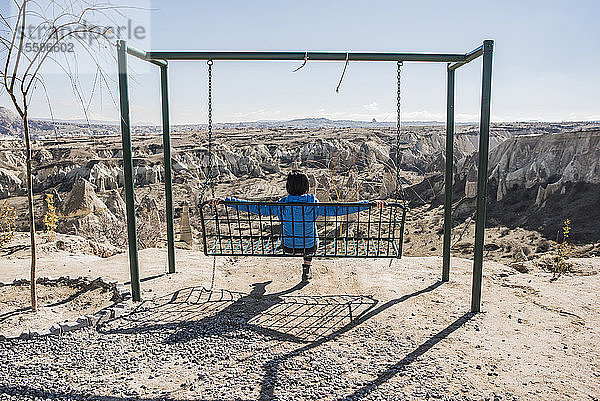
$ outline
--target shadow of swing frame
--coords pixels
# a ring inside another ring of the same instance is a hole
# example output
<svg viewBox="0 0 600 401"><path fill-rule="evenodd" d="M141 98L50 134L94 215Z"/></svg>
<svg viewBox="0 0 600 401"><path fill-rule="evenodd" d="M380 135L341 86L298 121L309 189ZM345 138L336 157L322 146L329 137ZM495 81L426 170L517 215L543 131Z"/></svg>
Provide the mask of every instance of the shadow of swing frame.
<svg viewBox="0 0 600 401"><path fill-rule="evenodd" d="M124 173L130 274L133 300L141 301L139 261L135 217L133 163L127 68L127 55L131 55L159 67L161 72L161 90L162 120L167 228L168 262L169 273L175 273L174 222L173 211L171 154L168 85L168 61L198 61L202 60L245 61L296 61L300 60L321 61L400 62L434 62L447 64L446 158L445 178L444 226L442 282L449 281L452 216L453 150L455 124L454 111L455 70L482 56L483 60L482 75L478 169L477 205L472 286L471 312L479 312L481 308L481 296L484 238L486 214L492 74L493 40L484 40L482 45L467 53L418 53L396 52L309 52L303 51L281 52L209 51L143 51L127 45L125 40L117 40L117 55Z"/></svg>

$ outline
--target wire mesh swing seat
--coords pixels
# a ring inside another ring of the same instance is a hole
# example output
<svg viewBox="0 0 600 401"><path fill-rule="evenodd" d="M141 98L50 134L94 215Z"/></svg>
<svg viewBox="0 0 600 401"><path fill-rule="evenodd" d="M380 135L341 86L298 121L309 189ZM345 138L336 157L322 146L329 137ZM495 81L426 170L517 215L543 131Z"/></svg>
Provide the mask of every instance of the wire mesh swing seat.
<svg viewBox="0 0 600 401"><path fill-rule="evenodd" d="M401 202L389 202L385 208L374 208L375 203L332 202L313 204L307 203L253 202L225 201L217 205L205 201L200 208L204 253L210 256L258 256L281 257L310 255L320 257L383 258L400 258L402 254L403 232L407 209ZM285 243L300 244L299 248L287 248ZM283 224L290 226L293 232L284 233ZM303 216L300 221L293 216ZM348 210L355 213L347 214Z"/></svg>
<svg viewBox="0 0 600 401"><path fill-rule="evenodd" d="M402 254L403 233L406 216L405 195L401 183L399 168L396 164L395 196L403 201L392 202L372 213L375 202L284 203L229 200L217 205L207 201L202 202L199 207L202 230L204 254L208 256L279 256L283 257L308 255L322 257L400 258ZM203 199L209 188L214 199L215 195L215 175L213 171L212 76L213 61L208 59L208 158L206 178L200 198ZM397 109L395 154L399 165L401 134L401 72L402 62L397 61Z"/></svg>

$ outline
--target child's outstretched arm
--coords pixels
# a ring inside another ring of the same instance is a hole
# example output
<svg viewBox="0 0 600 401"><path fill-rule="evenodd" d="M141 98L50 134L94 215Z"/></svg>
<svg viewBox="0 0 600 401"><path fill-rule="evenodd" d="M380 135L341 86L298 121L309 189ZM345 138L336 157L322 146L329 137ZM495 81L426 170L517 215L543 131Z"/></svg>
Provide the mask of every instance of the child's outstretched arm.
<svg viewBox="0 0 600 401"><path fill-rule="evenodd" d="M265 216L274 215L278 215L278 206L258 205L252 204L246 205L234 204L236 205L226 204L224 206L230 207L243 212ZM216 197L208 202L212 205L217 205L224 202L233 202L246 203L251 201L230 197L222 198Z"/></svg>
<svg viewBox="0 0 600 401"><path fill-rule="evenodd" d="M362 204L367 204L372 201L363 201L355 202L358 206L327 206L323 205L317 207L317 215L322 216L339 216L357 213L361 211L369 209L372 205L359 206ZM375 200L371 202L376 203L376 208L382 208L386 206L387 202L383 200Z"/></svg>

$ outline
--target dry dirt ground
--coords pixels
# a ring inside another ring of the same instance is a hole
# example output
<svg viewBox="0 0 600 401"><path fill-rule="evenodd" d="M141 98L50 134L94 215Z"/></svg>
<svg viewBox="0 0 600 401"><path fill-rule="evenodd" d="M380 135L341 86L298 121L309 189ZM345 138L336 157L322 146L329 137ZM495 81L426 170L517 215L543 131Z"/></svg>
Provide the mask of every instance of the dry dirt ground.
<svg viewBox="0 0 600 401"><path fill-rule="evenodd" d="M38 310L35 314L31 311L30 296L30 286L26 283L22 283L0 287L0 333L6 336L17 336L25 330L32 330L47 329L54 324L66 321L74 321L81 316L92 314L113 304L111 300L112 293L100 287L80 287L59 282L38 284L37 288L38 294Z"/></svg>
<svg viewBox="0 0 600 401"><path fill-rule="evenodd" d="M149 400L238 399L242 400L295 399L374 399L389 400L439 398L451 399L600 400L600 310L598 306L600 274L566 275L552 281L552 274L537 269L523 274L498 262L488 261L484 264L482 313L469 314L472 260L453 258L450 282L440 283L441 257L407 257L395 261L345 259L315 261L312 281L307 286L298 285L300 274L299 260L271 258L218 258L216 266L215 290L211 295L202 289L210 284L212 259L192 250L177 250L177 274L166 275L166 250L149 248L140 252L143 304L132 304L132 312L96 331L68 334L65 339L82 354L99 340L116 344L115 361L142 360L134 369L100 367L75 369L63 354L32 361L16 352L29 346L17 341L7 364L13 370L33 364L63 364L67 372L60 377L76 377L66 384L89 396L111 396L110 400L140 399ZM83 275L128 281L127 254L105 258L54 251L43 253L39 260L40 276ZM2 258L1 282L28 276L28 261L25 254ZM600 272L600 257L572 260L590 272ZM204 332L206 321L227 327L235 320L238 329ZM158 352L155 346L159 343L166 347L176 343L177 355ZM205 335L216 348L192 348ZM10 384L2 383L2 389L10 389ZM226 349L219 343L227 338ZM148 336L154 332L161 340Z"/></svg>

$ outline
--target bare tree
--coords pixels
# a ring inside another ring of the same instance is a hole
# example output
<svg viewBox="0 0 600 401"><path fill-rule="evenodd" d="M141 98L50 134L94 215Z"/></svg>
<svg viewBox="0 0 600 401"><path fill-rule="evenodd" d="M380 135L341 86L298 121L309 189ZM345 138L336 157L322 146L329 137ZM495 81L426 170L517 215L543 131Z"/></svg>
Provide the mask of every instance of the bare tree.
<svg viewBox="0 0 600 401"><path fill-rule="evenodd" d="M36 278L36 249L34 204L32 180L32 148L29 119L30 104L36 89L42 89L50 106L49 99L41 72L44 65L53 62L69 77L73 90L82 106L87 120L87 111L90 105L83 98L78 81L78 74L72 70L77 64L77 51L87 54L97 69L93 87L107 85L107 76L102 69L101 54L110 48L109 33L108 29L89 22L99 18L112 20L111 14L115 12L115 7L109 3L99 3L88 0L49 0L44 6L38 0L12 0L15 10L14 15L0 15L0 55L4 54L4 66L0 66L0 88L7 93L22 121L26 152L26 185L28 204L28 217L30 229L31 264L30 274L31 286L31 305L33 310L37 311ZM59 59L61 52L64 57Z"/></svg>

